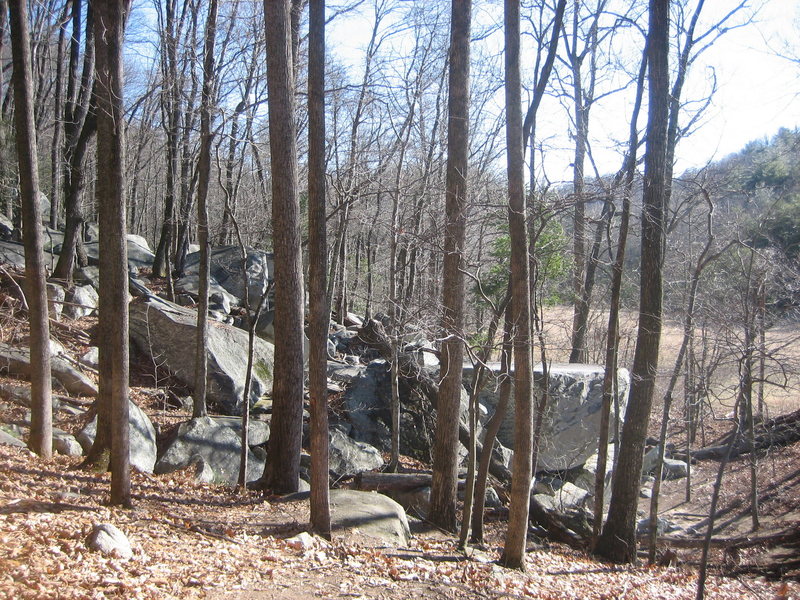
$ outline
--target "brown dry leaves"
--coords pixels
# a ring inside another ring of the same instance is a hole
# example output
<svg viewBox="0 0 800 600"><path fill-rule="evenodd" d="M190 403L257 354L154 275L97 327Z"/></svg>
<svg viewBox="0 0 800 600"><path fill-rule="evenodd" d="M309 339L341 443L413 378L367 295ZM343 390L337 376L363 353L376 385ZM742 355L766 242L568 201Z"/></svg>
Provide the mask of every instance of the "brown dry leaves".
<svg viewBox="0 0 800 600"><path fill-rule="evenodd" d="M246 593L249 598L498 598L694 598L695 572L683 569L614 568L566 551L537 551L529 553L527 574L505 570L493 562L498 558L498 548L466 558L457 553L451 542L421 537L408 549L378 548L340 541L328 543L315 537L311 545L286 539L303 529L307 519L307 503L266 502L254 495L234 496L224 488L195 484L181 474L157 477L134 474L134 508L129 510L107 507L108 476L74 469L77 460L60 457L44 462L23 449L0 446L0 508L23 498L91 507L89 511L11 513L0 515L0 598L177 598L234 597ZM86 548L85 539L94 523L111 522L128 534L135 556L129 560L103 556ZM779 585L758 580L710 579L709 598L778 597ZM800 598L798 584L791 584L784 598Z"/></svg>

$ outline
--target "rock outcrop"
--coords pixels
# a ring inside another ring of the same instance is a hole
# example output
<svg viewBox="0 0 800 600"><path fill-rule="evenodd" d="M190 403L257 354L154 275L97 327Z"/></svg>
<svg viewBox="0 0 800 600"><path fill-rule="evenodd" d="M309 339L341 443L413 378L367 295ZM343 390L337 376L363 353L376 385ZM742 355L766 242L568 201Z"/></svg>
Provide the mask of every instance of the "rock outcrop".
<svg viewBox="0 0 800 600"><path fill-rule="evenodd" d="M131 339L139 350L152 358L154 364L164 368L189 388L193 390L195 369L194 344L196 333L196 312L149 295L138 299L130 304L130 331ZM209 320L208 335L208 365L207 394L208 400L216 404L223 413L231 415L240 414L244 403L244 389L247 360L248 336L244 330ZM255 339L254 366L248 403L252 405L263 395L271 390L274 359L273 345L261 339Z"/></svg>
<svg viewBox="0 0 800 600"><path fill-rule="evenodd" d="M597 450L604 367L597 365L571 364L555 364L550 367L549 380L549 400L544 419L538 462L538 470L561 471L582 465ZM505 446L513 448L514 414L512 393L512 400L497 439ZM627 369L619 369L617 380L620 410L623 417L628 395L629 375ZM497 401L496 387L490 382L481 394L480 401L486 408L488 414L493 414ZM537 366L534 373L536 381L541 385L541 367ZM467 366L464 373L465 382L470 380L472 369ZM616 416L612 406L611 426L613 432ZM537 399L541 393L541 387L536 390Z"/></svg>

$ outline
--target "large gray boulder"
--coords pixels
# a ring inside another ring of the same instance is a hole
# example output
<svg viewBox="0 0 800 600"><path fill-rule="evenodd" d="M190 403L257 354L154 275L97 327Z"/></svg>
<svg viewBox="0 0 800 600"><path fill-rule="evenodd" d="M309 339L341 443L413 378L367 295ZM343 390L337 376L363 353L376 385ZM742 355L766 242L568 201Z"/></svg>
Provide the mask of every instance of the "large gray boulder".
<svg viewBox="0 0 800 600"><path fill-rule="evenodd" d="M220 423L209 417L200 417L180 424L172 437L167 443L155 467L155 472L161 474L183 469L197 462L197 455L213 470L215 482L233 485L237 483L241 454L241 440L240 433L225 423ZM247 481L254 481L260 477L264 469L263 454L248 449L248 458Z"/></svg>
<svg viewBox="0 0 800 600"><path fill-rule="evenodd" d="M127 242L128 266L138 268L149 268L153 266L154 255L146 239L140 236L129 233L126 237ZM99 242L88 242L84 244L87 256L92 264L97 264L99 257Z"/></svg>
<svg viewBox="0 0 800 600"><path fill-rule="evenodd" d="M390 445L390 430L387 424L390 417L389 408L390 395L388 369L388 363L383 360L374 360L367 367L343 365L339 368L329 369L330 378L335 381L349 382L346 393L344 406L349 420L353 427L353 437L358 441L364 442L383 450L388 450Z"/></svg>
<svg viewBox="0 0 800 600"><path fill-rule="evenodd" d="M54 429L52 441L53 449L60 454L67 456L80 456L84 453L82 447L75 437L68 433L63 431Z"/></svg>
<svg viewBox="0 0 800 600"><path fill-rule="evenodd" d="M6 241L0 241L0 264L4 264L23 269L25 268L24 251L24 247L21 243ZM52 254L46 250L42 253L46 265L54 265L58 258L57 254Z"/></svg>
<svg viewBox="0 0 800 600"><path fill-rule="evenodd" d="M362 472L380 469L385 464L379 451L374 447L362 442L356 441L335 429L329 433L329 469L340 478L355 475Z"/></svg>
<svg viewBox="0 0 800 600"><path fill-rule="evenodd" d="M46 286L46 292L48 300L48 309L50 318L60 322L64 307L64 302L66 299L66 290L60 284L49 282Z"/></svg>
<svg viewBox="0 0 800 600"><path fill-rule="evenodd" d="M71 319L78 319L93 314L98 306L99 297L95 288L91 285L74 286L67 294L67 299L68 303L64 305L63 314Z"/></svg>
<svg viewBox="0 0 800 600"><path fill-rule="evenodd" d="M157 455L156 436L154 427L148 416L133 402L129 402L129 422L130 464L141 472L148 473L153 473ZM77 434L77 440L83 448L84 452L88 453L96 437L97 423L97 416Z"/></svg>
<svg viewBox="0 0 800 600"><path fill-rule="evenodd" d="M374 492L339 489L330 490L331 522L333 531L354 532L395 545L407 546L411 536L406 514L402 506L387 496Z"/></svg>
<svg viewBox="0 0 800 600"><path fill-rule="evenodd" d="M365 366L328 362L328 375L332 381L346 384L344 408L346 418L352 426L351 438L367 443L383 451L390 451L391 393L390 370L387 361L377 358ZM401 453L423 460L430 458L432 434L435 427L435 421L430 404L411 388L405 381L401 381L400 388L401 421L400 434L400 449ZM461 394L461 420L466 424L468 412L468 393L462 387ZM468 452L460 445L460 455L463 459Z"/></svg>
<svg viewBox="0 0 800 600"><path fill-rule="evenodd" d="M689 468L687 463L681 460L673 459L666 455L663 460L662 475L662 479L678 479L687 477ZM642 473L643 478L649 475L654 475L657 469L660 446L655 446L646 453L643 458Z"/></svg>
<svg viewBox="0 0 800 600"><path fill-rule="evenodd" d="M246 248L246 271L242 267L242 255L240 246L233 245L212 248L209 255L211 280L212 285L217 284L237 299L234 304L241 305L244 297L245 283L245 271L247 276L247 285L249 301L252 306L256 306L272 279L274 270L274 262L272 254L251 247ZM187 255L184 266L184 272L185 276L197 275L199 260L199 252ZM182 279L176 285L182 285Z"/></svg>
<svg viewBox="0 0 800 600"><path fill-rule="evenodd" d="M602 384L605 367L598 365L572 364L552 364L549 370L549 400L544 419L537 466L538 470L561 471L582 465L597 449L602 398ZM498 435L498 439L505 447L514 448L514 411L512 394L511 403ZM618 369L617 381L621 415L623 418L628 396L629 376L627 369ZM490 381L481 394L480 401L486 408L489 415L493 414L498 398L497 386ZM537 365L534 370L534 378L537 383L536 396L540 398L542 375L541 366ZM464 381L471 381L472 367L464 367ZM612 405L611 424L612 432L617 417ZM496 373L500 366L494 363L490 366Z"/></svg>
<svg viewBox="0 0 800 600"><path fill-rule="evenodd" d="M598 465L599 456L596 450L574 474L572 478L573 483L593 495L596 488L596 476ZM612 443L607 446L607 454L604 479L604 502L608 502L610 498L611 482L613 472L615 455L615 447Z"/></svg>
<svg viewBox="0 0 800 600"><path fill-rule="evenodd" d="M193 351L196 335L196 311L187 309L155 297L139 298L130 304L130 336L136 347L191 389L194 385L195 360ZM240 414L244 403L244 388L247 361L248 335L244 330L209 320L208 329L208 362L207 397L224 412L231 415ZM272 344L256 338L254 348L254 363L249 402L250 406L271 390L274 359L274 350Z"/></svg>
<svg viewBox="0 0 800 600"><path fill-rule="evenodd" d="M56 380L71 394L83 396L97 396L97 388L92 381L76 368L66 355L51 351L51 377ZM27 346L15 346L5 343L0 343L0 372L5 372L15 375L30 376L30 353Z"/></svg>
<svg viewBox="0 0 800 600"><path fill-rule="evenodd" d="M196 273L189 273L175 282L175 290L179 293L186 293L196 298L199 294L199 275ZM209 297L218 294L223 297L223 302L229 305L237 306L241 304L241 300L232 294L212 279L209 282Z"/></svg>
<svg viewBox="0 0 800 600"><path fill-rule="evenodd" d="M21 439L4 430L0 428L0 444L15 446L24 448L27 445Z"/></svg>
<svg viewBox="0 0 800 600"><path fill-rule="evenodd" d="M547 494L539 493L532 496L543 506L549 510L557 512L564 512L571 509L582 509L591 497L589 492L569 482L559 482L559 485L554 489L552 494Z"/></svg>
<svg viewBox="0 0 800 600"><path fill-rule="evenodd" d="M270 426L269 422L260 418L256 418L252 414L248 420L248 444L250 447L263 445L268 441L270 434ZM211 416L210 418L219 426L231 428L237 436L241 436L242 426L241 416Z"/></svg>

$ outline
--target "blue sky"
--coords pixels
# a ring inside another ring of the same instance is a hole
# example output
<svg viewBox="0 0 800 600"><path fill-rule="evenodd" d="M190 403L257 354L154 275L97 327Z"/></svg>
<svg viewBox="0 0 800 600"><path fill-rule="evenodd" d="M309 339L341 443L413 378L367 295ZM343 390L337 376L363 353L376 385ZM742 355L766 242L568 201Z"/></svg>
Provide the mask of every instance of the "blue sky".
<svg viewBox="0 0 800 600"><path fill-rule="evenodd" d="M795 0L752 0L752 6L760 6L753 24L729 31L704 52L693 66L683 99L701 98L707 89L712 69L716 77L717 89L712 102L695 132L678 146L676 172L706 164L739 150L749 141L773 136L781 127L794 128L800 126L800 61L793 63L776 55L787 51L786 44L795 44L787 50L800 57L800 4ZM610 139L627 140L626 100L621 97L593 110L591 128L596 161L602 174L619 169L621 158L616 151L603 149L603 141ZM543 159L550 181L570 180L571 142L565 132L565 118L557 112L564 109L553 102L548 108L545 101L540 112L540 131L553 144ZM361 60L359 51L366 43L371 23L368 16L347 15L329 33L330 51L357 71ZM733 8L734 0L706 0L703 14L707 22ZM481 3L484 18L488 5ZM502 10L498 4L489 13ZM548 124L547 114L555 116Z"/></svg>

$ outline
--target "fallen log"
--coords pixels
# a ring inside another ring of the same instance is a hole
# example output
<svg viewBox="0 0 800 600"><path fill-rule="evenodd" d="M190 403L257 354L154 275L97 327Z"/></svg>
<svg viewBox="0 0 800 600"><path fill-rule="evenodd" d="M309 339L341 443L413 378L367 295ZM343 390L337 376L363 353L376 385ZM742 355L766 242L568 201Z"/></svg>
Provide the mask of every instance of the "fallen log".
<svg viewBox="0 0 800 600"><path fill-rule="evenodd" d="M739 440L731 448L731 459L750 452L764 450L774 446L786 446L800 441L800 410L781 415L757 425L755 437L752 443L749 436L741 435ZM722 460L728 451L730 436L737 433L734 431L726 435L723 443L691 451L690 456L697 460Z"/></svg>
<svg viewBox="0 0 800 600"><path fill-rule="evenodd" d="M711 547L730 550L739 550L756 546L773 547L789 544L800 544L800 524L787 530L768 534L719 537L711 537ZM659 536L656 541L660 545L667 545L672 547L686 549L701 548L706 540L702 537L690 538L670 536ZM645 540L647 535L639 536L640 540Z"/></svg>
<svg viewBox="0 0 800 600"><path fill-rule="evenodd" d="M422 487L430 487L432 483L432 473L393 473L371 472L362 472L356 476L355 482L358 489L368 491L391 491L395 492L408 491ZM458 485L458 489L463 489L465 485L465 480L459 478Z"/></svg>

